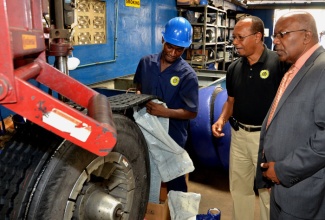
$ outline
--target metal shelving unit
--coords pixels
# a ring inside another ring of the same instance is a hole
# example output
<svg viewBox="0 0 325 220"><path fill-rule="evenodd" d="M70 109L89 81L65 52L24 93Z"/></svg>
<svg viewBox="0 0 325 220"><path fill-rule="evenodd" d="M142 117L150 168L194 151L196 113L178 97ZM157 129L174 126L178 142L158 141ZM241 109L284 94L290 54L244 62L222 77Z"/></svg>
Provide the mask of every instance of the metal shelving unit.
<svg viewBox="0 0 325 220"><path fill-rule="evenodd" d="M187 53L186 60L195 68L206 69L208 64L223 65L217 69L225 70L226 37L226 25L227 13L225 10L210 6L211 5L196 5L184 6L186 5L178 6L179 15L186 17L183 13L190 12L195 15L186 19L188 19L192 25L193 29L193 38L191 46L187 49ZM222 54L224 56L218 56Z"/></svg>
<svg viewBox="0 0 325 220"><path fill-rule="evenodd" d="M235 57L235 49L233 44L232 43L232 38L234 27L236 23L236 12L233 10L227 10L227 18L226 27L227 25L226 39L227 43L226 48L226 57L225 61L226 65L236 60L239 57Z"/></svg>

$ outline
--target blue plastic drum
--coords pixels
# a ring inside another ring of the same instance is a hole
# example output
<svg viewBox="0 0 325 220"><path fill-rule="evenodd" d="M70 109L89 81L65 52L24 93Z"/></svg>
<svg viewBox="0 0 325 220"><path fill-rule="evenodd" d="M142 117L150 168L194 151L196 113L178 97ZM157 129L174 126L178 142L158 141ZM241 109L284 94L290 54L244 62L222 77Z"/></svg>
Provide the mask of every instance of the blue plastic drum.
<svg viewBox="0 0 325 220"><path fill-rule="evenodd" d="M215 146L217 150L219 157L219 159L221 163L223 168L228 169L229 169L229 157L230 151L231 131L231 127L228 121L223 128L223 133L225 133L225 136L220 138L215 138ZM228 91L224 90L220 92L219 92L214 101L214 114L213 121L215 122L219 117L222 111L223 104L224 104L227 99L227 92Z"/></svg>
<svg viewBox="0 0 325 220"><path fill-rule="evenodd" d="M190 128L191 144L192 150L199 164L208 167L221 167L228 170L229 164L230 134L230 127L228 123L225 125L224 130L225 136L218 139L213 136L211 126L219 116L221 112L223 105L227 98L227 92L220 87L206 87L199 90L199 107L198 114L196 118L190 121Z"/></svg>

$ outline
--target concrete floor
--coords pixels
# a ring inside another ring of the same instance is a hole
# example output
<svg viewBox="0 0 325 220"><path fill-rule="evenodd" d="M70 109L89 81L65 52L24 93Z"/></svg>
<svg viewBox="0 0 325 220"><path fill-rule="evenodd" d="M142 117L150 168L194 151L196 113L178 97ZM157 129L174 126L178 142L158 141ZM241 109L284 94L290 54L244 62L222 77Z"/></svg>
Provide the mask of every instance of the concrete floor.
<svg viewBox="0 0 325 220"><path fill-rule="evenodd" d="M232 220L232 199L229 190L229 182L228 171L226 171L215 169L197 169L197 167L195 171L189 174L188 191L197 193L201 194L201 198L199 210L199 214L206 214L209 208L218 208L221 212L221 220ZM256 197L255 208L255 220L259 220L259 208L258 197Z"/></svg>

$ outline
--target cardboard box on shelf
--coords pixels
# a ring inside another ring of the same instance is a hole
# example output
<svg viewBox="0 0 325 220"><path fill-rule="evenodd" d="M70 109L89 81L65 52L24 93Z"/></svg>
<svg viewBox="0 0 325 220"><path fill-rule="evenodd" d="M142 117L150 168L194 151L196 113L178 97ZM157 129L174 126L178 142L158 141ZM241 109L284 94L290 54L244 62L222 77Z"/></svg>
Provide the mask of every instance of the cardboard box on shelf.
<svg viewBox="0 0 325 220"><path fill-rule="evenodd" d="M197 56L201 57L203 56L199 56L203 54L203 50L201 49L187 49L186 59L189 60L191 60L193 56ZM205 55L203 59L207 59L208 55L208 50L205 50L205 54L203 55Z"/></svg>
<svg viewBox="0 0 325 220"><path fill-rule="evenodd" d="M194 0L177 0L177 5L193 5L194 4Z"/></svg>
<svg viewBox="0 0 325 220"><path fill-rule="evenodd" d="M168 206L168 203L167 198L164 203L160 204L152 203L148 203L146 213L144 220L171 220L170 214Z"/></svg>

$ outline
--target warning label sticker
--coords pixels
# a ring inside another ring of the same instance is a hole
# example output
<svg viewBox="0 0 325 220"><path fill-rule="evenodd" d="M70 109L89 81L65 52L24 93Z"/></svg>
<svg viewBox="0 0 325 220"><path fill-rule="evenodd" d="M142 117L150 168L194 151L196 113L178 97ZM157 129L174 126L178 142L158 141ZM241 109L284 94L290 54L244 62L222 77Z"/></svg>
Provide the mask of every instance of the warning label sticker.
<svg viewBox="0 0 325 220"><path fill-rule="evenodd" d="M37 48L37 44L36 37L35 35L27 35L23 34L22 37L22 42L23 48L24 50L33 49Z"/></svg>
<svg viewBox="0 0 325 220"><path fill-rule="evenodd" d="M140 0L125 0L125 2L126 6L131 7L141 8L140 7Z"/></svg>

